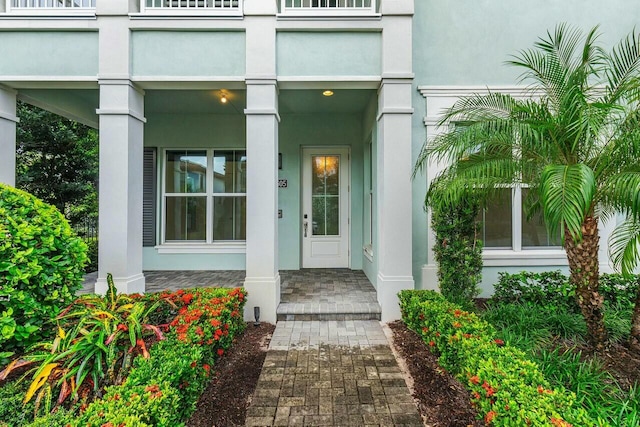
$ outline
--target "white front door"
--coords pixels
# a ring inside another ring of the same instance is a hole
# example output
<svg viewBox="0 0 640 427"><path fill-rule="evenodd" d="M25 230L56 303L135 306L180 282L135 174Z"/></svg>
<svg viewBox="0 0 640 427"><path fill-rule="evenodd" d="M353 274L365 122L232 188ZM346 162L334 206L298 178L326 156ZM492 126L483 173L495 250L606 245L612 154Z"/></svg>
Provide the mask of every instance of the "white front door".
<svg viewBox="0 0 640 427"><path fill-rule="evenodd" d="M349 148L305 148L303 152L302 203L303 268L344 268L349 267L349 216L350 212L349 193L350 188L349 159Z"/></svg>

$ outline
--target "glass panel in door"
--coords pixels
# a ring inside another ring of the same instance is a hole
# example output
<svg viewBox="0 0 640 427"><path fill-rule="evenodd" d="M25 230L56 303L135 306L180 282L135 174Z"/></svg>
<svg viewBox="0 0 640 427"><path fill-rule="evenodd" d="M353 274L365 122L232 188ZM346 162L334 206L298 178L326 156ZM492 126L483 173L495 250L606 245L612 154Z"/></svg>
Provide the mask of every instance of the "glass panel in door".
<svg viewBox="0 0 640 427"><path fill-rule="evenodd" d="M313 221L312 226L312 234L315 236L336 236L340 234L340 205L339 201L340 193L339 187L340 181L339 171L340 167L340 156L312 156L312 217Z"/></svg>

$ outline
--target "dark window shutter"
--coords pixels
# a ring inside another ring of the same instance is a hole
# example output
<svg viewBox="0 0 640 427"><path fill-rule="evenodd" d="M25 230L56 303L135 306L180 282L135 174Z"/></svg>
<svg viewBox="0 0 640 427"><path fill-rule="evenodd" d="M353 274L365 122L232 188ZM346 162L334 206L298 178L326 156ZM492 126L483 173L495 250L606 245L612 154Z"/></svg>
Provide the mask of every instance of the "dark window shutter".
<svg viewBox="0 0 640 427"><path fill-rule="evenodd" d="M144 148L143 173L143 247L156 246L156 201L157 193L156 189L157 177L157 167L156 156L157 150L154 148Z"/></svg>

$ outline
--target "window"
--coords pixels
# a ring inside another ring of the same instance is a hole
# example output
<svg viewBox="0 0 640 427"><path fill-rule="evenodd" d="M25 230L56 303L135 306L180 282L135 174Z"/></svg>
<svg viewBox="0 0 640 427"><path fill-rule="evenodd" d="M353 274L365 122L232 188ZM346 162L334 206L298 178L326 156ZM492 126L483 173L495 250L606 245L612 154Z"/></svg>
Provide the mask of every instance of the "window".
<svg viewBox="0 0 640 427"><path fill-rule="evenodd" d="M528 220L521 204L529 191L527 187L517 186L512 188L505 188L501 190L499 196L488 204L479 214L478 218L483 224L481 237L485 248L490 249L512 249L516 251L540 248L549 248L561 246L560 235L550 236L543 221L542 214L538 213Z"/></svg>
<svg viewBox="0 0 640 427"><path fill-rule="evenodd" d="M188 242L211 243L219 241L246 241L246 175L247 159L245 150L167 150L165 154L164 193L163 197L164 219L163 241L168 243L177 242Z"/></svg>

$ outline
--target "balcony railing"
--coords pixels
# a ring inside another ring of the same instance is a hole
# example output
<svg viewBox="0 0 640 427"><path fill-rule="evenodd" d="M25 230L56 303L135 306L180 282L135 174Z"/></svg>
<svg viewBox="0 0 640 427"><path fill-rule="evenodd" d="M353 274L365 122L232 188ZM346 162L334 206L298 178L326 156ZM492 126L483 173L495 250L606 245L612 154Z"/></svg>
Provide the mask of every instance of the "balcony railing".
<svg viewBox="0 0 640 427"><path fill-rule="evenodd" d="M73 13L94 12L96 5L96 0L7 0L7 12L32 13Z"/></svg>
<svg viewBox="0 0 640 427"><path fill-rule="evenodd" d="M376 14L377 10L376 4L376 0L281 0L281 13L284 15L310 15L314 16L325 15L371 15Z"/></svg>
<svg viewBox="0 0 640 427"><path fill-rule="evenodd" d="M242 15L242 0L141 0L141 12L146 13L173 15L178 15L191 12L199 14L226 15Z"/></svg>

